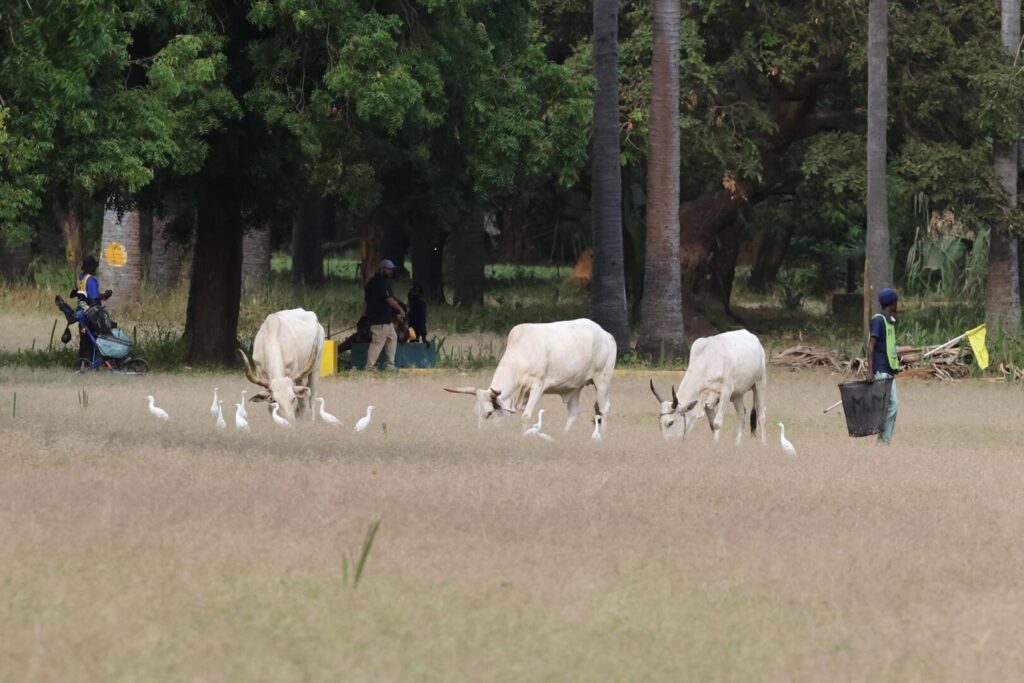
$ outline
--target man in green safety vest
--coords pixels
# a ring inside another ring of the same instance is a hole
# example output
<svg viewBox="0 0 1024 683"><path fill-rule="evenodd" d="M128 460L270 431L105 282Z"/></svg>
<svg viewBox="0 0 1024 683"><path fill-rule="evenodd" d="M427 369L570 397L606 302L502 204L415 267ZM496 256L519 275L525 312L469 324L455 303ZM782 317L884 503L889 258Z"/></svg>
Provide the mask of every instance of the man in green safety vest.
<svg viewBox="0 0 1024 683"><path fill-rule="evenodd" d="M870 322L870 337L867 352L866 380L872 382L876 379L891 379L890 401L883 431L879 435L879 442L889 444L892 439L898 407L898 398L895 377L901 367L896 352L895 329L898 294L894 289L886 288L879 293L879 302L883 312L873 316Z"/></svg>

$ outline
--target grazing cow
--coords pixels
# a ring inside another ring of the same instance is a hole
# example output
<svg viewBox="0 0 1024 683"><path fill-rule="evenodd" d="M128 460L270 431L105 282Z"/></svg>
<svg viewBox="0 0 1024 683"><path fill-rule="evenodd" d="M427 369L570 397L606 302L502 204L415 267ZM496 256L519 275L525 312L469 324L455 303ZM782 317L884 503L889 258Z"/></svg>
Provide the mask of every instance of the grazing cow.
<svg viewBox="0 0 1024 683"><path fill-rule="evenodd" d="M672 401L664 401L656 391L652 379L649 386L661 405L659 414L661 431L664 437L685 437L691 430L703 411L707 416L716 442L722 427L726 401L731 401L738 415L737 445L741 440L746 413L743 397L746 392L753 391L753 403L750 418L752 436L757 430L759 419L762 445L766 442L765 421L766 358L764 350L757 337L744 329L698 339L692 346L688 369L677 391L672 387Z"/></svg>
<svg viewBox="0 0 1024 683"><path fill-rule="evenodd" d="M306 408L312 408L312 403L316 396L316 386L324 345L325 333L315 313L300 308L271 313L263 322L254 340L252 357L256 368L255 374L244 352L239 348L245 367L246 377L253 383L262 387L250 400L256 402L270 400L269 409L275 404L280 405L280 413L291 421Z"/></svg>
<svg viewBox="0 0 1024 683"><path fill-rule="evenodd" d="M617 346L613 337L590 319L537 324L529 323L515 326L509 334L505 351L487 389L463 387L445 391L474 395L477 399L475 408L479 425L489 418L522 411L523 421L530 421L537 404L543 394L556 394L561 396L567 407L568 417L564 428L567 432L579 415L581 390L592 383L598 392L594 411L604 419L610 407L608 392L616 361Z"/></svg>

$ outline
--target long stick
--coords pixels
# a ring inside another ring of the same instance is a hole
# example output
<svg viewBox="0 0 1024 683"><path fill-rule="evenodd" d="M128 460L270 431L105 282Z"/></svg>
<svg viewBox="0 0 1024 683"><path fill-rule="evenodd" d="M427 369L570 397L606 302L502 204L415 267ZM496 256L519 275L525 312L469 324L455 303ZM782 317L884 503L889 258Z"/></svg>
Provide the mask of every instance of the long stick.
<svg viewBox="0 0 1024 683"><path fill-rule="evenodd" d="M926 352L921 356L922 360L927 357L947 348L966 337L968 333L964 333Z"/></svg>
<svg viewBox="0 0 1024 683"><path fill-rule="evenodd" d="M827 413L834 409L842 404L842 400L840 400L823 410L823 413Z"/></svg>

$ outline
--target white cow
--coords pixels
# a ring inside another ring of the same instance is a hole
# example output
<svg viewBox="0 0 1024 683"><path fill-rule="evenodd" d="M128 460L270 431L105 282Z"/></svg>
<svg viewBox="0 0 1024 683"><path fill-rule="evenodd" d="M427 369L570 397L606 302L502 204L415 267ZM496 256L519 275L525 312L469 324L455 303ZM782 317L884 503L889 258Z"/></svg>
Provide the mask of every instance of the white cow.
<svg viewBox="0 0 1024 683"><path fill-rule="evenodd" d="M246 378L264 388L249 399L256 402L269 400L271 410L274 404L280 405L280 412L291 421L306 408L312 408L312 403L316 396L316 386L324 345L325 333L315 313L299 308L273 313L267 316L256 335L253 346L253 361L256 367L255 375L243 350L239 349L245 366Z"/></svg>
<svg viewBox="0 0 1024 683"><path fill-rule="evenodd" d="M656 391L652 379L649 386L661 405L659 415L662 434L665 438L687 436L702 413L707 415L716 442L720 436L727 399L735 407L738 419L736 442L740 443L747 411L743 399L745 392L753 391L753 402L750 420L752 434L757 431L759 419L762 445L766 442L765 423L766 355L757 337L744 329L698 339L691 349L689 367L677 391L672 387L672 401L664 401Z"/></svg>
<svg viewBox="0 0 1024 683"><path fill-rule="evenodd" d="M549 323L515 325L509 334L505 351L486 390L473 387L445 388L449 392L475 395L477 399L475 408L479 424L492 417L522 411L523 421L529 421L542 394L556 394L561 396L567 407L568 417L564 428L567 432L579 415L581 390L592 383L598 392L594 411L604 419L610 407L608 392L616 361L617 346L613 337L590 319L579 319Z"/></svg>

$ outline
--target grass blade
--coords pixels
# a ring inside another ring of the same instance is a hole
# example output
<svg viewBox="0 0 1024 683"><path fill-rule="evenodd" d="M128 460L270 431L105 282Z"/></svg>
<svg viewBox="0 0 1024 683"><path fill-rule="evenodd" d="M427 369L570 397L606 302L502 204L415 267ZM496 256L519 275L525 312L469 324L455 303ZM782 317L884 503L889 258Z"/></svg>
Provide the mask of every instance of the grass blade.
<svg viewBox="0 0 1024 683"><path fill-rule="evenodd" d="M365 565L367 559L371 549L380 524L380 520L375 520L369 527L362 546L361 552L354 569L353 580L353 588L357 587L362 575Z"/></svg>

